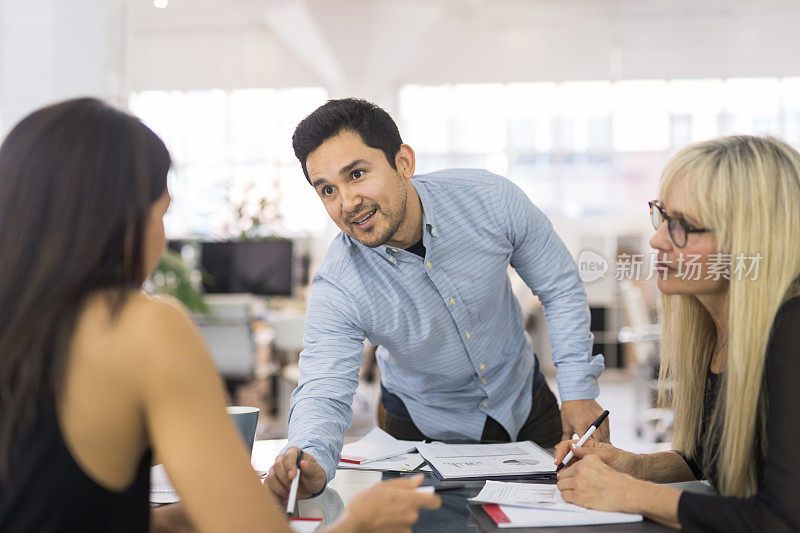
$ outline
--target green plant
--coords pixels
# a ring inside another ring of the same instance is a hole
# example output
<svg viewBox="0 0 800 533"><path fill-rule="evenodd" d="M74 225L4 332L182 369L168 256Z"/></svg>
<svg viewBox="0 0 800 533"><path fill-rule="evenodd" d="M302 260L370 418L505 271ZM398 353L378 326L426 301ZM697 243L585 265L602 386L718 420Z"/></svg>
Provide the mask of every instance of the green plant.
<svg viewBox="0 0 800 533"><path fill-rule="evenodd" d="M161 258L150 280L157 292L171 296L182 302L192 313L205 314L209 313L209 308L200 291L194 285L190 274L181 256L173 250L167 249Z"/></svg>

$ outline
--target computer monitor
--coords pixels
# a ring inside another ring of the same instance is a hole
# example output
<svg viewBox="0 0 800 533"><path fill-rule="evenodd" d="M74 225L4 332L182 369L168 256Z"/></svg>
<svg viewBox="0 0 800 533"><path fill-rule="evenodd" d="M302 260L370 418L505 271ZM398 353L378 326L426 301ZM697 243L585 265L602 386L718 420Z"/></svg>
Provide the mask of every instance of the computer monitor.
<svg viewBox="0 0 800 533"><path fill-rule="evenodd" d="M208 242L201 243L200 265L203 270L203 285L206 293L249 293L263 295L291 295L292 289L293 249L291 240L263 240L258 241Z"/></svg>

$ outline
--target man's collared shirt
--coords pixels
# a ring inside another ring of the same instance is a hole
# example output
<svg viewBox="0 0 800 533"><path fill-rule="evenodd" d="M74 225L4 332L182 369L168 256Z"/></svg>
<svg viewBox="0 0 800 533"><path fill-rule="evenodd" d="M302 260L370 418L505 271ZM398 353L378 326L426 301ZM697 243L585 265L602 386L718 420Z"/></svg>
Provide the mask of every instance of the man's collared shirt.
<svg viewBox="0 0 800 533"><path fill-rule="evenodd" d="M522 311L512 291L507 269L511 264L544 305L561 400L594 399L598 394L597 379L605 366L602 355L593 356L587 299L573 259L543 213L511 181L483 170L451 169L413 177L411 181L422 203L424 258L405 250L384 245L372 249L341 232L334 240L314 277L307 312L303 352L300 356L300 381L291 398L289 443L312 453L331 480L338 464L344 434L352 422L352 401L357 386L364 338L379 346L377 356L384 386L403 401L416 426L428 437L441 440L479 440L488 414L515 438L531 409L531 382L536 363L524 329Z"/></svg>

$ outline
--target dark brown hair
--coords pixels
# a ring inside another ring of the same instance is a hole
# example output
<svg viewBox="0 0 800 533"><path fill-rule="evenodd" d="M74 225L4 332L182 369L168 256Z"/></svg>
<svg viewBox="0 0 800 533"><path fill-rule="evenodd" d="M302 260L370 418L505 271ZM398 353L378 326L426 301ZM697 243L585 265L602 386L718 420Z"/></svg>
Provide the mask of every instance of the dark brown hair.
<svg viewBox="0 0 800 533"><path fill-rule="evenodd" d="M293 149L308 182L310 183L306 162L309 154L329 139L344 131L352 131L359 135L363 143L372 148L381 149L391 167L396 170L395 158L403 143L397 125L388 113L378 106L363 99L346 98L336 100L330 100L318 108L299 123L292 137Z"/></svg>
<svg viewBox="0 0 800 533"><path fill-rule="evenodd" d="M89 97L59 103L33 112L14 127L0 148L0 480L7 476L12 444L28 430L39 409L58 398L69 344L78 314L89 294L104 288L118 311L127 292L144 282L143 241L150 208L166 189L167 175L172 161L163 142L137 118Z"/></svg>

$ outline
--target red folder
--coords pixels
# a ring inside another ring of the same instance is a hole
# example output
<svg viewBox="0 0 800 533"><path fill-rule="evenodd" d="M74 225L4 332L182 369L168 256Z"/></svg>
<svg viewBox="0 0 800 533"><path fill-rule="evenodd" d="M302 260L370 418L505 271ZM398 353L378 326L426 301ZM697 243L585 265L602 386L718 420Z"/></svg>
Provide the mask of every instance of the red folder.
<svg viewBox="0 0 800 533"><path fill-rule="evenodd" d="M483 509L497 525L504 523L509 523L510 520L498 504L485 504L481 506Z"/></svg>

